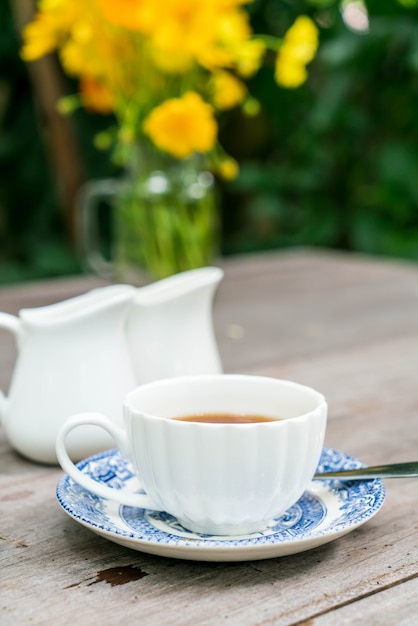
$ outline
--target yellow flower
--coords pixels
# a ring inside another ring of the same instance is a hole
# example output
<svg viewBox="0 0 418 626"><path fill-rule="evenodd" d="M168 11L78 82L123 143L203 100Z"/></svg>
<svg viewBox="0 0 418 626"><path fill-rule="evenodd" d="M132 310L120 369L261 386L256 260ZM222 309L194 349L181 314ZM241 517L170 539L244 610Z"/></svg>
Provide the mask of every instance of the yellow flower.
<svg viewBox="0 0 418 626"><path fill-rule="evenodd" d="M155 19L162 10L158 7L158 2L154 2L147 0L95 0L106 19L113 24L134 30L138 30L142 32L147 32Z"/></svg>
<svg viewBox="0 0 418 626"><path fill-rule="evenodd" d="M297 87L307 80L307 76L306 66L314 57L318 47L319 32L313 21L308 16L299 16L286 34L276 60L275 77L277 82L282 85L289 88Z"/></svg>
<svg viewBox="0 0 418 626"><path fill-rule="evenodd" d="M95 61L96 55L89 53L89 42L77 40L74 36L66 41L66 43L61 46L60 57L63 67L67 73L73 76L82 76L84 73L90 75L96 73L98 69Z"/></svg>
<svg viewBox="0 0 418 626"><path fill-rule="evenodd" d="M215 29L213 33L212 41L203 46L201 45L197 52L197 58L200 64L208 68L213 71L217 68L231 68L237 65L244 52L244 47L248 42L252 33L250 28L248 15L241 9L230 9L223 12L217 11L212 17L213 24Z"/></svg>
<svg viewBox="0 0 418 626"><path fill-rule="evenodd" d="M28 24L24 29L22 34L24 43L21 52L22 59L26 61L33 61L51 52L56 48L58 41L58 33L55 22L51 20L49 15L37 15L34 21Z"/></svg>
<svg viewBox="0 0 418 626"><path fill-rule="evenodd" d="M80 83L80 94L84 107L88 110L103 114L107 114L113 112L113 101L111 95L105 85L101 83L94 77L84 77Z"/></svg>
<svg viewBox="0 0 418 626"><path fill-rule="evenodd" d="M277 82L284 87L289 88L296 88L303 84L307 80L308 74L304 64L296 63L283 57L282 57L277 61L276 66L275 77Z"/></svg>
<svg viewBox="0 0 418 626"><path fill-rule="evenodd" d="M259 40L248 40L241 43L237 50L235 52L235 62L237 70L242 77L250 77L260 68L265 51L265 44Z"/></svg>
<svg viewBox="0 0 418 626"><path fill-rule="evenodd" d="M153 56L160 68L166 71L172 69L176 71L175 62L178 57L178 72L183 72L191 69L196 62L206 65L206 59L213 56L216 42L218 37L217 33L220 16L214 12L216 1L203 2L199 0L165 0L164 10L155 15L155 21L150 27L150 42L155 51Z"/></svg>
<svg viewBox="0 0 418 626"><path fill-rule="evenodd" d="M284 38L284 42L282 47L296 59L301 62L307 64L314 58L318 45L319 31L313 21L308 16L299 16L295 21L291 28L287 32Z"/></svg>
<svg viewBox="0 0 418 626"><path fill-rule="evenodd" d="M219 109L229 109L236 106L242 102L247 92L245 85L239 80L231 74L225 71L220 71L214 74L212 82L213 90L213 97L214 105Z"/></svg>
<svg viewBox="0 0 418 626"><path fill-rule="evenodd" d="M178 158L186 158L196 151L203 153L209 152L214 148L217 138L217 127L212 108L195 92L189 92L180 98L170 98L155 108L145 120L143 127L145 133L149 136L156 146Z"/></svg>
<svg viewBox="0 0 418 626"><path fill-rule="evenodd" d="M62 0L45 1L40 3L40 8L32 22L25 26L22 33L23 41L23 46L21 52L22 58L26 61L33 61L53 51L61 43L74 19L73 11L71 7L65 6Z"/></svg>
<svg viewBox="0 0 418 626"><path fill-rule="evenodd" d="M235 159L231 158L226 158L219 164L218 168L218 172L221 177L225 180L232 180L236 178L239 172L239 168L238 164Z"/></svg>

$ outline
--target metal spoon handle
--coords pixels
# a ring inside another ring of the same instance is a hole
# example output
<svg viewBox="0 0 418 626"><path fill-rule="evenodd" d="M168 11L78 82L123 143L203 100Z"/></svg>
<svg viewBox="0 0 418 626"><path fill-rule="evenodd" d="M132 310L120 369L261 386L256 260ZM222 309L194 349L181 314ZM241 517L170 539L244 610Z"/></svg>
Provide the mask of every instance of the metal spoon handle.
<svg viewBox="0 0 418 626"><path fill-rule="evenodd" d="M381 478L397 478L418 476L418 462L408 462L402 463L367 467L348 470L324 472L315 474L313 478L316 479L331 479L336 478L346 480Z"/></svg>

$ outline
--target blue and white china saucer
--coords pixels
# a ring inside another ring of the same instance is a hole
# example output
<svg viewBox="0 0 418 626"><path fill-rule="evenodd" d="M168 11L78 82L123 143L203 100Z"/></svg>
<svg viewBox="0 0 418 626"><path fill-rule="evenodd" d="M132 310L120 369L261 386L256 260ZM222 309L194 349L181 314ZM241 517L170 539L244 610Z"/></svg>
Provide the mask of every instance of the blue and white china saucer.
<svg viewBox="0 0 418 626"><path fill-rule="evenodd" d="M244 536L230 537L195 534L183 528L174 517L166 513L140 509L119 504L99 497L79 486L68 475L64 475L57 487L57 498L64 511L76 521L98 534L114 542L135 550L167 557L205 561L230 561L253 560L284 556L308 550L336 539L365 523L381 508L386 493L382 481L378 479L346 482L335 480L325 480L312 481L307 491L285 514L272 521L271 526L263 532ZM117 489L125 489L133 493L141 488L128 461L124 460L117 450L109 450L86 459L78 463L78 468L93 478ZM355 468L363 465L360 461L336 450L324 448L317 471L328 471Z"/></svg>

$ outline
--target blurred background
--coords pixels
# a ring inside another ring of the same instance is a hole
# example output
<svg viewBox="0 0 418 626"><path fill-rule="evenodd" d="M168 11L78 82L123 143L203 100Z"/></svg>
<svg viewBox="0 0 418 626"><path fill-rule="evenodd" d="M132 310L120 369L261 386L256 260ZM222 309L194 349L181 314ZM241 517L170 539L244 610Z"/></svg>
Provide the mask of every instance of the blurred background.
<svg viewBox="0 0 418 626"><path fill-rule="evenodd" d="M309 68L309 82L295 90L282 89L270 78L275 68L267 66L250 82L250 90L263 106L259 114L246 118L237 110L227 112L221 124L222 145L240 162L240 175L232 182L218 182L222 211L222 251L224 255L297 246L314 246L408 259L418 259L418 0L370 0L366 2L325 0L257 0L248 7L255 32L283 33L300 13L310 15L320 28L320 51ZM85 272L79 251L75 209L77 191L84 181L121 174L94 144L95 135L110 124L106 116L92 115L81 110L63 119L54 104L58 97L76 91L70 79L63 74L54 56L27 66L19 57L21 27L34 13L34 0L0 0L0 284Z"/></svg>

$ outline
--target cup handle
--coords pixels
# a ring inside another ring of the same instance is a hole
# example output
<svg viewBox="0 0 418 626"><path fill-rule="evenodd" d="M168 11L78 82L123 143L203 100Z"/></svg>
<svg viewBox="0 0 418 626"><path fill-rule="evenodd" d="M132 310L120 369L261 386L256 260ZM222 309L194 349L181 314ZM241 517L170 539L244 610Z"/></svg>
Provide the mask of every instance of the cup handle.
<svg viewBox="0 0 418 626"><path fill-rule="evenodd" d="M94 271L97 275L105 279L112 279L114 276L114 267L112 262L105 259L100 249L99 212L98 214L100 203L104 200L112 200L116 195L120 188L120 182L116 179L103 179L84 184L79 191L77 200L80 229L81 253L89 268Z"/></svg>
<svg viewBox="0 0 418 626"><path fill-rule="evenodd" d="M112 500L125 505L146 509L161 511L163 508L157 505L151 497L147 494L127 493L121 490L109 487L93 479L83 472L73 463L68 454L66 448L66 436L74 429L86 425L94 425L102 428L109 433L114 440L119 450L124 456L128 456L129 445L125 431L121 428L115 426L111 420L102 414L94 413L81 413L69 418L63 425L58 433L56 441L56 452L58 460L63 470L78 484L89 491L103 498Z"/></svg>

